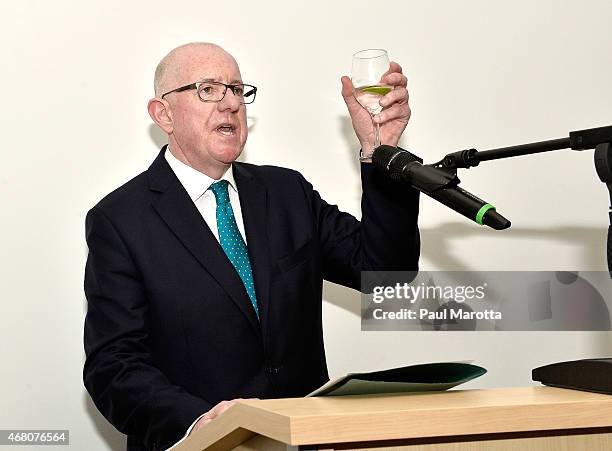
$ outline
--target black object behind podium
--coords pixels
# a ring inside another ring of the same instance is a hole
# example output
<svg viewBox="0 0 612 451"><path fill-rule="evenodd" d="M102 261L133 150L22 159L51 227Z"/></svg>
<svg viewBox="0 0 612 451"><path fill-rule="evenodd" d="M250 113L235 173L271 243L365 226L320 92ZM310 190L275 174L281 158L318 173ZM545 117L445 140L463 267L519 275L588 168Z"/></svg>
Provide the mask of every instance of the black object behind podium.
<svg viewBox="0 0 612 451"><path fill-rule="evenodd" d="M532 380L540 382L545 385L551 386L607 394L612 394L612 359L608 358L603 359L590 359L562 362L536 368L532 370Z"/></svg>

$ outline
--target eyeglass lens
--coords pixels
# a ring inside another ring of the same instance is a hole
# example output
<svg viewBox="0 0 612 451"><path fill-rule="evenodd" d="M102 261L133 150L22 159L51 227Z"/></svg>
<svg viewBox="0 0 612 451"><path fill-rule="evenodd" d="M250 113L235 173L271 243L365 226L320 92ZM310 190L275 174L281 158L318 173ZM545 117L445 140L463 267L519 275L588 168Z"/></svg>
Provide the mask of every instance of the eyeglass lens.
<svg viewBox="0 0 612 451"><path fill-rule="evenodd" d="M198 95L202 101L215 102L222 100L226 92L227 88L225 84L204 82L198 86ZM232 85L228 88L233 90L233 94L239 99L241 103L247 104L253 102L255 95L255 91L252 86L241 84Z"/></svg>

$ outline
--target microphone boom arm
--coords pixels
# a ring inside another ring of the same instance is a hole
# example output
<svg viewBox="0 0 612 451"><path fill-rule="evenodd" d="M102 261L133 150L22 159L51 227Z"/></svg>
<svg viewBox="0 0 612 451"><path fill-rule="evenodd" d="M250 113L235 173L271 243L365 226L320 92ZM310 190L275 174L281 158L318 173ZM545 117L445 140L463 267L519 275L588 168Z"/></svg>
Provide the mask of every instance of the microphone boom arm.
<svg viewBox="0 0 612 451"><path fill-rule="evenodd" d="M478 166L481 161L488 161L551 151L565 149L580 150L595 149L594 156L596 170L600 179L607 187L610 194L609 221L607 244L607 257L608 269L612 278L612 126L596 128L570 132L569 138L564 138L482 151L474 149L468 149L448 154L440 161L431 166L446 171L450 174L455 173L458 168L468 168Z"/></svg>
<svg viewBox="0 0 612 451"><path fill-rule="evenodd" d="M545 152L564 149L580 150L595 149L599 144L612 143L612 126L602 127L570 132L569 138L564 138L520 145L481 151L474 149L469 149L448 154L439 162L434 164L435 167L447 169L468 168L477 166L482 161L488 161Z"/></svg>

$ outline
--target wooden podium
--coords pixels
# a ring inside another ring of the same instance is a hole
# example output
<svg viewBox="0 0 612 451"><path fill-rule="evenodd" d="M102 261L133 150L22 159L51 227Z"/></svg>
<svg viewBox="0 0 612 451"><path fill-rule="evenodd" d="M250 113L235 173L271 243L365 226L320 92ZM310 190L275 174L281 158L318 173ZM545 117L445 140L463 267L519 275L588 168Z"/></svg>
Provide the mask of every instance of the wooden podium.
<svg viewBox="0 0 612 451"><path fill-rule="evenodd" d="M225 450L263 450L267 451L306 450L368 450L457 451L462 450L495 451L508 450L587 451L612 450L612 396L548 387L515 388L418 393L241 401L212 422L194 433L174 449L178 451Z"/></svg>

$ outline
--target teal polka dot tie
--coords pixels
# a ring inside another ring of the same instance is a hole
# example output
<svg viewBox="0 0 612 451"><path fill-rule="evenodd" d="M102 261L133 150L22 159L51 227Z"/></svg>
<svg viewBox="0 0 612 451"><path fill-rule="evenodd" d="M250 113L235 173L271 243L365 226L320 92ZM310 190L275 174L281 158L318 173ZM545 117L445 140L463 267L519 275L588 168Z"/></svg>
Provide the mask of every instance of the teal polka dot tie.
<svg viewBox="0 0 612 451"><path fill-rule="evenodd" d="M217 205L216 210L217 224L220 244L232 264L236 270L244 285L251 302L255 310L257 317L259 317L253 278L247 247L238 229L230 201L229 196L227 180L221 180L212 184L209 189L214 193Z"/></svg>

